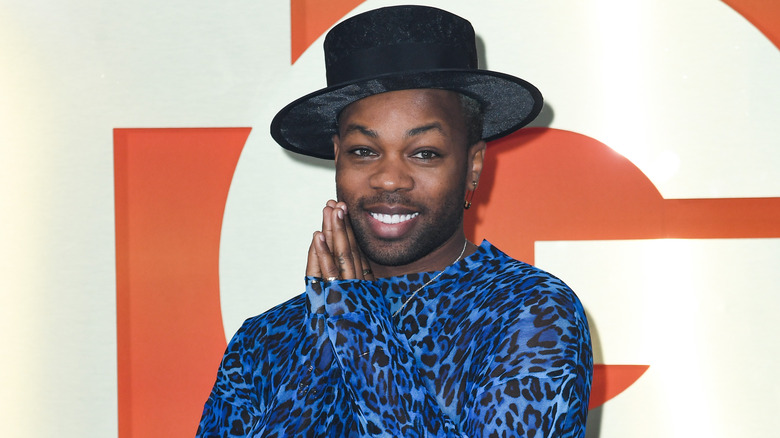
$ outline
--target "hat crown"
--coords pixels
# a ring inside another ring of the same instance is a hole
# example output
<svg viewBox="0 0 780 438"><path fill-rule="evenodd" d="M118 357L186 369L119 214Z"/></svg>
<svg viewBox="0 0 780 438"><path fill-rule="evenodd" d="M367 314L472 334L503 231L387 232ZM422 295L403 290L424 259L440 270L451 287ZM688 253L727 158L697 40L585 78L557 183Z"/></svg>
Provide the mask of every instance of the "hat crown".
<svg viewBox="0 0 780 438"><path fill-rule="evenodd" d="M330 86L375 76L436 69L477 69L478 65L474 30L469 21L441 9L421 6L394 6L369 11L346 20L334 27L326 36L324 46L327 82Z"/></svg>

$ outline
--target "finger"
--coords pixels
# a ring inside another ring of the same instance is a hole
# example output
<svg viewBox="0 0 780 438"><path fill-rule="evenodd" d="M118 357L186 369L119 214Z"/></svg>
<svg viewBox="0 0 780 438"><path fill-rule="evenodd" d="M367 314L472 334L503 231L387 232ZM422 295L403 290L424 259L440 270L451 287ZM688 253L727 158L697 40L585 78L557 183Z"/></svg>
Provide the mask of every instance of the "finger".
<svg viewBox="0 0 780 438"><path fill-rule="evenodd" d="M332 248L333 257L336 262L342 279L353 279L357 278L357 272L349 240L345 223L346 214L342 208L336 207L332 211L333 237L333 244Z"/></svg>
<svg viewBox="0 0 780 438"><path fill-rule="evenodd" d="M323 216L322 223L322 232L324 235L326 243L329 248L333 248L333 243L332 239L333 229L332 219L333 207L329 206L324 207L322 212Z"/></svg>
<svg viewBox="0 0 780 438"><path fill-rule="evenodd" d="M365 279L366 271L370 271L370 266L367 262L358 245L354 233L349 215L347 209L346 204L342 203L339 203L338 207L343 209L346 213L344 217L344 224L351 252L355 267L356 277L360 279Z"/></svg>
<svg viewBox="0 0 780 438"><path fill-rule="evenodd" d="M323 278L331 281L335 279L339 279L339 270L327 245L325 237L323 233L317 233L313 243L321 273Z"/></svg>
<svg viewBox="0 0 780 438"><path fill-rule="evenodd" d="M332 250L333 246L332 233L333 229L332 216L333 209L337 207L337 202L331 199L326 202L326 206L323 210L323 219L322 230L325 235L326 242L328 246Z"/></svg>
<svg viewBox="0 0 780 438"><path fill-rule="evenodd" d="M322 274L320 268L318 257L315 248L315 241L318 237L317 236L317 232L315 232L312 239L308 252L307 261L306 272L306 276L311 276L321 278Z"/></svg>

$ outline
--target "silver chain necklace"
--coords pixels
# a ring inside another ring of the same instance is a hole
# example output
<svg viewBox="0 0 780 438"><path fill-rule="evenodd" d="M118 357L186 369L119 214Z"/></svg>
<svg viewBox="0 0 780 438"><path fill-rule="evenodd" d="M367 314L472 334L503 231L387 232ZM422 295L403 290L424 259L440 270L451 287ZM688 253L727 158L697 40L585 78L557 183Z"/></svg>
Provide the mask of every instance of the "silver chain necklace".
<svg viewBox="0 0 780 438"><path fill-rule="evenodd" d="M414 291L409 297L392 316L394 319L401 311L417 294L419 292L434 281L443 274L444 270L442 270L436 275ZM465 252L468 243L468 239L465 239L464 245L460 254L452 264L457 263L463 256Z"/></svg>

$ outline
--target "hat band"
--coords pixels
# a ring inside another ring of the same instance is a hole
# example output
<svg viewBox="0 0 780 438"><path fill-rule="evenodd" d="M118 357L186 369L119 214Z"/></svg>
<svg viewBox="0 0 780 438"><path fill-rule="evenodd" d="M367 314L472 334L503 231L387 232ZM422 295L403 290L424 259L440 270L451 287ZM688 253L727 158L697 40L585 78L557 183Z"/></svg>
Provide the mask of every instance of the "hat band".
<svg viewBox="0 0 780 438"><path fill-rule="evenodd" d="M431 43L407 43L390 46L376 47L356 52L342 59L336 64L328 66L326 74L328 86L339 84L361 79L365 79L387 74L427 70L450 69L477 69L477 56L469 56L468 51L456 46Z"/></svg>

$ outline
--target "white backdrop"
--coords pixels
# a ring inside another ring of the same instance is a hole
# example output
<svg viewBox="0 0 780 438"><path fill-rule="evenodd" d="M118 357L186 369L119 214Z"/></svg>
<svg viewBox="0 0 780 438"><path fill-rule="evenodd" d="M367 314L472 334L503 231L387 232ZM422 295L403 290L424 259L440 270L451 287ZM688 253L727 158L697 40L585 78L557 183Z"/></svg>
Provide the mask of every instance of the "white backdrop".
<svg viewBox="0 0 780 438"><path fill-rule="evenodd" d="M285 0L241 1L28 2L0 0L0 328L3 359L0 363L0 436L115 436L117 432L116 319L112 128L252 126L231 187L223 224L220 269L224 331L230 335L242 320L300 292L305 252L324 200L333 195L333 176L327 164L298 159L276 147L267 132L271 117L286 103L325 84L320 40L290 66L290 5ZM575 131L601 141L630 159L654 182L665 198L780 197L780 109L780 52L748 21L718 0L565 1L451 0L426 2L470 18L484 46L487 68L515 74L539 86L548 102L542 118L552 128ZM536 263L564 278L580 294L601 340L601 363L650 364L648 373L599 412L600 437L647 436L768 436L773 425L770 409L780 397L780 385L769 377L780 352L774 345L774 311L780 303L776 268L780 247L777 238L682 241L554 242L537 243ZM352 13L398 2L368 0ZM675 281L658 281L662 273Z"/></svg>

